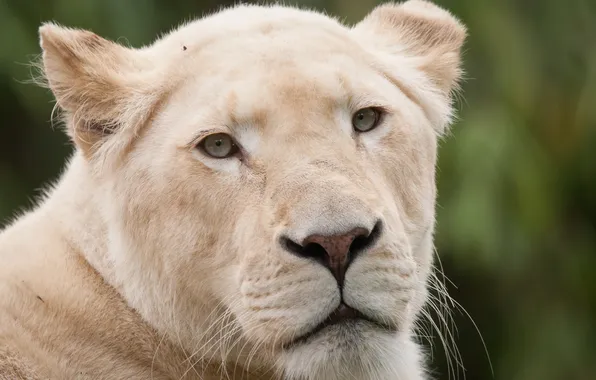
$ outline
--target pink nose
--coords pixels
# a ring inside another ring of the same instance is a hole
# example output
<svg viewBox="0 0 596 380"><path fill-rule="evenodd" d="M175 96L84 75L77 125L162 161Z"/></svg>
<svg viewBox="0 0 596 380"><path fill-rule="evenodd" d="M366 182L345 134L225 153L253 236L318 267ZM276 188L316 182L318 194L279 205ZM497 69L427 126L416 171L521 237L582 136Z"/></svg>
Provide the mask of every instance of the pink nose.
<svg viewBox="0 0 596 380"><path fill-rule="evenodd" d="M281 244L287 250L301 257L314 259L329 269L337 281L340 287L343 286L346 272L349 266L353 261L356 255L375 243L381 232L381 221L377 222L372 231L364 227L357 227L352 229L346 233L331 235L317 234L313 234L307 237L299 244L286 237L281 237Z"/></svg>
<svg viewBox="0 0 596 380"><path fill-rule="evenodd" d="M365 239L369 236L369 231L363 227L358 227L345 234L337 235L323 235L313 234L304 239L302 246L306 249L317 249L311 245L319 245L324 251L321 258L324 265L328 267L340 285L342 285L345 277L345 274L350 263L350 250L352 243L358 238Z"/></svg>

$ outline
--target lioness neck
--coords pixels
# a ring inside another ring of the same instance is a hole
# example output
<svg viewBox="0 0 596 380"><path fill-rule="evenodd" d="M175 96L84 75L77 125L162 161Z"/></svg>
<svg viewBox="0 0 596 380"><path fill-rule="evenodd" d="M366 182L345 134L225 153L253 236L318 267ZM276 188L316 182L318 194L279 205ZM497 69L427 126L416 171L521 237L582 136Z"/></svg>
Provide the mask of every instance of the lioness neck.
<svg viewBox="0 0 596 380"><path fill-rule="evenodd" d="M93 378L110 379L220 379L219 366L193 364L201 359L196 357L190 360L182 348L162 336L144 321L135 310L131 309L119 292L111 268L107 247L107 230L97 196L99 190L90 175L84 159L76 154L61 179L48 198L36 208L0 234L0 315L0 377L12 374L34 379L58 378L63 379Z"/></svg>

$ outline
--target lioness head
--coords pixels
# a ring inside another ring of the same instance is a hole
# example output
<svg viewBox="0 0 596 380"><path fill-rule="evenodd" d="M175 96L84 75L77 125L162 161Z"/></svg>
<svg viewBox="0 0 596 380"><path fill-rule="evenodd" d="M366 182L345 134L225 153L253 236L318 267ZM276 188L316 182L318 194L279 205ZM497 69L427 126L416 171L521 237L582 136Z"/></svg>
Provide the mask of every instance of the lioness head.
<svg viewBox="0 0 596 380"><path fill-rule="evenodd" d="M104 276L149 323L203 363L224 362L224 367L263 368L291 379L420 378L423 372L411 335L414 322L426 299L426 282L431 268L435 194L434 172L438 139L451 120L451 94L460 75L459 54L466 29L449 13L423 0L379 6L354 27L346 27L325 15L286 7L239 6L182 26L145 48L133 49L103 39L92 33L46 24L40 29L45 76L66 118L67 130L77 147L76 164L84 167L96 189L92 197L99 207L97 218L105 225L105 252L86 253Z"/></svg>

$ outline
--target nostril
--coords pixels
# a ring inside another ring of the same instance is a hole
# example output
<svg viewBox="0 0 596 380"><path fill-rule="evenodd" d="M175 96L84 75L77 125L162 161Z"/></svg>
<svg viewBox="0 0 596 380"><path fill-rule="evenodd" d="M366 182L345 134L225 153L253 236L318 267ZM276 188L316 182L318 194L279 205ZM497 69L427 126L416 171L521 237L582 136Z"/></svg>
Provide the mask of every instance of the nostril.
<svg viewBox="0 0 596 380"><path fill-rule="evenodd" d="M322 263L326 262L327 258L327 253L324 247L317 243L310 243L304 246L297 243L285 236L280 237L280 244L288 251L297 255L301 257L310 258L314 259Z"/></svg>
<svg viewBox="0 0 596 380"><path fill-rule="evenodd" d="M364 250L374 245L378 239L382 232L382 222L378 221L375 225L372 230L369 234L362 234L355 237L351 244L349 249L352 259L359 253Z"/></svg>
<svg viewBox="0 0 596 380"><path fill-rule="evenodd" d="M322 263L326 263L328 254L324 247L317 243L310 243L303 247L303 256L306 257L312 258Z"/></svg>
<svg viewBox="0 0 596 380"><path fill-rule="evenodd" d="M280 237L280 245L288 251L297 255L302 256L303 254L304 247L285 236L281 236L283 237Z"/></svg>

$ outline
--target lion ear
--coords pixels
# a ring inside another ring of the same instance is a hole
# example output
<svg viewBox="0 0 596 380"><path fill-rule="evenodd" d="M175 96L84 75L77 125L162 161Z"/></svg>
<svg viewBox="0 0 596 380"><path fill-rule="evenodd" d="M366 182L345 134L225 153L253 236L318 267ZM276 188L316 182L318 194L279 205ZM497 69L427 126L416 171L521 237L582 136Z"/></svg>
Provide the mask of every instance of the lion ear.
<svg viewBox="0 0 596 380"><path fill-rule="evenodd" d="M355 26L354 31L369 36L369 40L385 53L404 55L417 58L418 68L433 82L437 89L448 95L456 85L461 76L460 61L460 50L466 38L466 29L456 18L447 11L427 1L421 0L411 0L403 3L385 4L377 7L363 20Z"/></svg>
<svg viewBox="0 0 596 380"><path fill-rule="evenodd" d="M67 131L77 146L88 156L92 156L100 147L114 135L133 129L146 119L155 101L155 90L144 76L150 67L136 51L102 38L92 32L67 28L48 23L39 28L40 44L43 51L43 71L48 85L55 97L58 105L65 112L67 120Z"/></svg>

